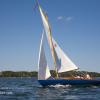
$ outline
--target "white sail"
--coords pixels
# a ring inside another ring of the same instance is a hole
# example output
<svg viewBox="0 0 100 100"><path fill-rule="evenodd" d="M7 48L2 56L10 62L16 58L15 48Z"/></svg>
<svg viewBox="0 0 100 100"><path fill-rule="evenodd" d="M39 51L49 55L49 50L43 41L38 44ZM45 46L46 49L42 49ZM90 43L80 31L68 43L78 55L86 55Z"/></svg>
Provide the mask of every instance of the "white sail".
<svg viewBox="0 0 100 100"><path fill-rule="evenodd" d="M56 73L56 77L58 77L58 74L56 64L56 60L55 53L52 41L52 35L50 27L48 20L48 19L47 15L43 12L40 6L39 7L39 8L41 16L43 23L46 34L48 38L47 38L50 46L52 57L53 57L54 65Z"/></svg>
<svg viewBox="0 0 100 100"><path fill-rule="evenodd" d="M46 59L44 48L43 44L44 36L44 32L42 35L40 46L39 56L38 65L38 80L45 80L49 78L51 76L48 66Z"/></svg>
<svg viewBox="0 0 100 100"><path fill-rule="evenodd" d="M53 39L53 43L55 50L56 56L56 60L58 71L59 73L73 70L78 69L78 68L69 58L63 51L59 46L56 41L52 38Z"/></svg>
<svg viewBox="0 0 100 100"><path fill-rule="evenodd" d="M51 32L50 27L48 21L48 17L45 15L40 6L39 5L39 9L41 16L42 20L45 31L45 32L48 37L49 38L47 38L50 45L51 50L52 48L52 44L50 40L51 35L50 37Z"/></svg>
<svg viewBox="0 0 100 100"><path fill-rule="evenodd" d="M49 27L50 28L49 26L47 17L42 10L40 6L39 5L39 9L41 16L44 27L46 34L50 33Z"/></svg>
<svg viewBox="0 0 100 100"><path fill-rule="evenodd" d="M40 6L39 8L40 12L44 27L47 37L51 50L52 53L53 51L52 55L53 55L55 59L54 60L56 59L56 66L58 70L59 73L73 70L78 69L78 67L69 59L67 55L65 55L65 54L58 45L54 39L53 39L51 35L51 31L48 21L47 17L43 12ZM50 41L51 39L52 38L52 42ZM55 46L56 44L56 48Z"/></svg>

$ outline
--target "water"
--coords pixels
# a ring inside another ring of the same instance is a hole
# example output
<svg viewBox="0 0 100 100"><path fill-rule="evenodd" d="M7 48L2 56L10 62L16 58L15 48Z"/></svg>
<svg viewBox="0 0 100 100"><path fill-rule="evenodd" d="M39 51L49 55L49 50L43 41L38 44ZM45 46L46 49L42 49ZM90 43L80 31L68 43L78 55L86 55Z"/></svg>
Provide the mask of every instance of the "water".
<svg viewBox="0 0 100 100"><path fill-rule="evenodd" d="M0 100L100 100L100 86L81 87L77 87L68 85L64 86L60 85L52 86L44 88L39 84L35 78L0 78Z"/></svg>

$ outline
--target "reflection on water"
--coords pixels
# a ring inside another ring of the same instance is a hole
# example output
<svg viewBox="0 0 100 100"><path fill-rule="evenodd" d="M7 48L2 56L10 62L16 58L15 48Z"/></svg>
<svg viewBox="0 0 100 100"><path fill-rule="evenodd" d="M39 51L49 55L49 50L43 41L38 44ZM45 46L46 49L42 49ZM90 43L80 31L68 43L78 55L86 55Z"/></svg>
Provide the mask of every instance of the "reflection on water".
<svg viewBox="0 0 100 100"><path fill-rule="evenodd" d="M86 100L84 99L89 100L100 100L100 86L81 87L77 87L69 85L64 85L66 86L60 85L51 86L44 88L39 84L35 78L0 78L0 100Z"/></svg>

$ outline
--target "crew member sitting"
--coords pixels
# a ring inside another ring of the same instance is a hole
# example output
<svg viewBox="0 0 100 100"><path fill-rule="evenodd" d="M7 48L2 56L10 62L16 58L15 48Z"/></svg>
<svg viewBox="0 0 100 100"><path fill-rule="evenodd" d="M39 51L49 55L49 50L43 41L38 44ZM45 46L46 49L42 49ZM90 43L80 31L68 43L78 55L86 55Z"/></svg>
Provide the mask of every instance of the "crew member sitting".
<svg viewBox="0 0 100 100"><path fill-rule="evenodd" d="M86 79L91 79L90 75L88 74L86 74Z"/></svg>

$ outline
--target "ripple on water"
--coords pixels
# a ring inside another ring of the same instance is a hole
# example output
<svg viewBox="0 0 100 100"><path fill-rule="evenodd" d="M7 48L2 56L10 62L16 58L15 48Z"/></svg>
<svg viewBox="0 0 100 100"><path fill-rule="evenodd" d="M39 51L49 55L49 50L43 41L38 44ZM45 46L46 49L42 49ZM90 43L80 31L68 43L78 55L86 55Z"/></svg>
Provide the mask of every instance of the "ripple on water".
<svg viewBox="0 0 100 100"><path fill-rule="evenodd" d="M54 100L82 100L86 99L91 100L100 100L100 86L81 87L79 87L68 85L54 85L44 88L36 81L36 78L35 80L32 78L1 78L0 81L0 100L49 100L47 99ZM1 93L5 92L4 93L4 94Z"/></svg>

